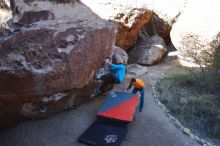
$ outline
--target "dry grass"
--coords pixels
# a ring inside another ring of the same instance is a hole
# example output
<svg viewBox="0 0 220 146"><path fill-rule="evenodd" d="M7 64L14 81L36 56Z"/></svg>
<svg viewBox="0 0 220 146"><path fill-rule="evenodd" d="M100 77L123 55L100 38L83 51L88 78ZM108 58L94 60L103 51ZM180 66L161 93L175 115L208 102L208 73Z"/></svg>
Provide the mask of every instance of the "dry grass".
<svg viewBox="0 0 220 146"><path fill-rule="evenodd" d="M196 133L203 137L208 137L214 139L220 139L220 75L215 72L209 72L201 73L203 72L190 72L183 74L170 74L166 77L157 82L156 87L160 97L161 102L164 103L174 116L178 118L184 125L192 129L194 133Z"/></svg>

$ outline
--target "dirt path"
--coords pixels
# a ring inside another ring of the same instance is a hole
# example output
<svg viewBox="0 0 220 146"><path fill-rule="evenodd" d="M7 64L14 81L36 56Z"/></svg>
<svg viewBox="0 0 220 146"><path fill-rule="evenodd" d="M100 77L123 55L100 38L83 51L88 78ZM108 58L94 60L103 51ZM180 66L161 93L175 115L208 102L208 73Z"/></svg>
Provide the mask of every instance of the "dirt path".
<svg viewBox="0 0 220 146"><path fill-rule="evenodd" d="M0 146L85 146L85 145L78 143L77 139L83 131L85 131L96 118L96 112L103 100L103 98L100 98L87 104L83 105L76 110L72 110L64 112L49 119L37 121L27 122L22 123L16 127L0 132ZM142 113L137 113L135 121L129 125L129 131L125 141L123 141L122 146L199 146L199 144L191 139L185 135L171 123L165 115L160 107L156 105L153 98L152 93L151 83L161 75L162 73L170 68L169 64L165 63L165 65L163 64L152 67L149 67L148 73L140 77L140 78L144 80L146 85L145 90L145 105L144 109ZM123 85L126 86L127 79Z"/></svg>

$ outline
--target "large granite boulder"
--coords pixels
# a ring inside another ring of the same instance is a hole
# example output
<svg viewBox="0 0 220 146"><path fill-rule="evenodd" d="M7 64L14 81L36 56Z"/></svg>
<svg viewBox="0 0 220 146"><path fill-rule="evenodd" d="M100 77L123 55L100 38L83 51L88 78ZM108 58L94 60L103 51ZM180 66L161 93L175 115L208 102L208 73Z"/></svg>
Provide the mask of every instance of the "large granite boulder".
<svg viewBox="0 0 220 146"><path fill-rule="evenodd" d="M137 44L134 49L133 49L128 52L129 58L129 63L136 63L144 65L151 65L159 63L166 52L167 51L166 47L165 42L160 36L156 35L153 36L148 38L149 39L144 40L140 40Z"/></svg>
<svg viewBox="0 0 220 146"><path fill-rule="evenodd" d="M167 44L171 43L170 42L170 31L173 25L178 17L183 11L187 3L187 0L165 0L167 1L161 0L151 0L143 1L145 0L140 1L128 0L102 0L102 2L99 0L82 0L85 4L89 6L94 12L104 19L110 20L115 22L118 26L118 30L116 42L116 45L126 50L132 48L136 44L138 36L137 36L141 29L151 36L157 34L164 38Z"/></svg>
<svg viewBox="0 0 220 146"><path fill-rule="evenodd" d="M0 3L0 9L4 9L9 10L10 8L10 0L1 0Z"/></svg>
<svg viewBox="0 0 220 146"><path fill-rule="evenodd" d="M174 25L171 31L171 36L172 42L177 50L180 51L183 56L191 58L194 62L203 65L209 65L213 63L220 55L216 55L216 52L219 52L220 46L220 24L219 26L220 19L220 15L219 6L220 2L217 0L208 1L208 0L201 1L197 0L193 0L188 2L187 6L182 14Z"/></svg>
<svg viewBox="0 0 220 146"><path fill-rule="evenodd" d="M89 6L94 12L104 19L111 20L109 21L114 21L118 28L118 31L116 35L116 45L121 48L125 50L127 50L133 47L136 43L140 29L149 21L153 13L154 12L146 8L146 2L144 1L139 1L137 2L129 0L104 0L101 2L98 0L92 0L94 1L88 0L82 0L85 4Z"/></svg>
<svg viewBox="0 0 220 146"><path fill-rule="evenodd" d="M133 47L136 43L138 38L138 34L141 28L150 20L152 13L152 11L144 9L145 8L136 8L132 9L128 9L128 10L118 14L115 18L114 21L117 22L118 28L119 30L116 36L116 45L124 49L125 50L127 50Z"/></svg>
<svg viewBox="0 0 220 146"><path fill-rule="evenodd" d="M179 16L183 11L186 6L187 2L187 0L177 0L179 1L173 0L165 0L167 1L161 0L149 0L145 3L147 3L147 8L153 11L154 13L148 23L146 23L142 29L147 32L150 36L154 36L152 35L157 34L164 38L167 44L167 46L170 42L170 32L173 25L176 21Z"/></svg>
<svg viewBox="0 0 220 146"><path fill-rule="evenodd" d="M7 21L12 17L11 13L9 0L1 0L0 3L0 29L3 29L1 30L0 30L0 34L1 36L1 32L5 30L5 28L6 30L8 26L7 25Z"/></svg>
<svg viewBox="0 0 220 146"><path fill-rule="evenodd" d="M76 106L81 103L88 101L91 94L96 86L93 80L94 75L99 69L100 65L105 57L110 56L112 52L112 46L114 46L115 34L115 27L109 22L104 21L96 15L87 7L83 3L76 1L65 3L58 3L62 1L40 0L34 0L30 1L24 0L16 0L13 4L14 12L13 22L19 24L20 28L10 36L0 38L0 120L0 128L5 127L27 118L35 119L47 117L63 110Z"/></svg>

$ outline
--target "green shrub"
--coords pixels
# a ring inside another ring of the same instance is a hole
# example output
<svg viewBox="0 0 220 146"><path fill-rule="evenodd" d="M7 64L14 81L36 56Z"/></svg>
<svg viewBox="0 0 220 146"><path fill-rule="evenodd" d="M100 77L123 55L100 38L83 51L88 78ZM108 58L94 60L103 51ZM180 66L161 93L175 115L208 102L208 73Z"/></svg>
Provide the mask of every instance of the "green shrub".
<svg viewBox="0 0 220 146"><path fill-rule="evenodd" d="M158 81L156 85L156 89L159 94L159 98L166 106L174 116L175 116L186 126L192 129L192 131L205 137L215 138L220 139L220 80L220 76L215 72L210 71L208 72L200 72L192 71L194 72L189 72L182 74L170 74L163 78Z"/></svg>

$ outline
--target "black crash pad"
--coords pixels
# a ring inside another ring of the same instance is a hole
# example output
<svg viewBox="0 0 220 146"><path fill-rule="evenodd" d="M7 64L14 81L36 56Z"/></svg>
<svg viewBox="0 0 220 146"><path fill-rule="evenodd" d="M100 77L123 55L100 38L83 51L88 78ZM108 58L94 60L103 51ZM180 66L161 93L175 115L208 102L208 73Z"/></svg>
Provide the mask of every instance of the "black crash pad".
<svg viewBox="0 0 220 146"><path fill-rule="evenodd" d="M120 146L121 143L124 139L128 131L127 126L117 125L109 123L105 123L98 121L96 121L79 137L78 141L80 142L94 146Z"/></svg>

